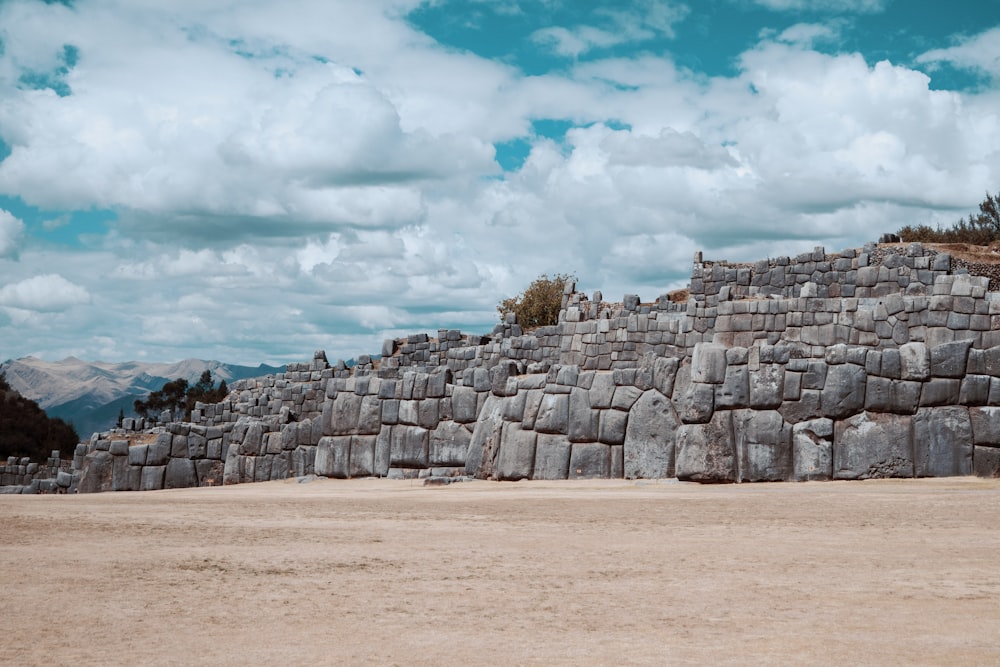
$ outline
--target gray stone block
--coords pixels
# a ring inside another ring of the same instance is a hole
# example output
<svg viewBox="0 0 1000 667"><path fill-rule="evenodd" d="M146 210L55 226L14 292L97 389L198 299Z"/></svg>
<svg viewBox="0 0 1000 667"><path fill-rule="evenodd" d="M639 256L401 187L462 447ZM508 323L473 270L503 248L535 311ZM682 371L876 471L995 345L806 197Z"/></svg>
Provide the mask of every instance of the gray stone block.
<svg viewBox="0 0 1000 667"><path fill-rule="evenodd" d="M224 470L224 465L221 460L204 459L195 461L195 466L198 486L202 487L209 486L220 486L223 484Z"/></svg>
<svg viewBox="0 0 1000 667"><path fill-rule="evenodd" d="M920 406L923 407L953 405L958 404L960 396L961 381L957 379L950 379L935 377L924 383L923 382L920 399Z"/></svg>
<svg viewBox="0 0 1000 667"><path fill-rule="evenodd" d="M519 424L514 422L508 422L503 425L501 437L501 443L497 461L496 476L499 480L514 481L531 478L534 470L534 465L536 445L536 432L523 430Z"/></svg>
<svg viewBox="0 0 1000 667"><path fill-rule="evenodd" d="M832 478L833 470L833 446L834 424L833 420L822 418L798 423L792 426L792 478L796 481L828 480Z"/></svg>
<svg viewBox="0 0 1000 667"><path fill-rule="evenodd" d="M855 414L863 410L865 405L866 374L864 368L851 364L844 364L830 367L827 376L824 388L821 395L821 409L824 417L839 419Z"/></svg>
<svg viewBox="0 0 1000 667"><path fill-rule="evenodd" d="M923 381L930 377L930 353L926 345L920 342L910 342L899 347L900 373L900 378L904 380Z"/></svg>
<svg viewBox="0 0 1000 667"><path fill-rule="evenodd" d="M606 372L600 372L595 375L589 393L589 399L591 407L598 409L606 409L611 407L614 394L616 387L613 374Z"/></svg>
<svg viewBox="0 0 1000 667"><path fill-rule="evenodd" d="M749 404L752 409L775 409L781 406L784 394L784 381L785 375L783 366L771 363L760 365L758 370L750 370L748 382L749 386Z"/></svg>
<svg viewBox="0 0 1000 667"><path fill-rule="evenodd" d="M162 433L157 436L156 441L148 446L146 465L150 465L157 466L166 464L170 454L172 435L168 433Z"/></svg>
<svg viewBox="0 0 1000 667"><path fill-rule="evenodd" d="M245 456L255 456L261 453L261 448L265 431L264 425L258 421L253 421L246 424L246 430L241 442L239 453ZM147 464L152 464L152 461L147 461ZM159 446L159 439L157 443Z"/></svg>
<svg viewBox="0 0 1000 667"><path fill-rule="evenodd" d="M365 395L361 399L357 429L358 434L365 435L376 435L380 432L382 423L382 402L377 395Z"/></svg>
<svg viewBox="0 0 1000 667"><path fill-rule="evenodd" d="M569 394L551 394L545 393L542 397L533 429L541 433L555 433L568 434Z"/></svg>
<svg viewBox="0 0 1000 667"><path fill-rule="evenodd" d="M968 354L973 341L969 340L962 340L936 345L930 349L930 371L932 376L939 378L962 378L966 373Z"/></svg>
<svg viewBox="0 0 1000 667"><path fill-rule="evenodd" d="M715 389L713 385L692 382L682 394L679 409L679 417L683 423L706 423L711 419L714 409Z"/></svg>
<svg viewBox="0 0 1000 667"><path fill-rule="evenodd" d="M737 479L750 482L767 481L783 481L790 478L792 469L791 428L784 420L779 412L772 410L738 410L733 412L732 419L735 449L737 456Z"/></svg>
<svg viewBox="0 0 1000 667"><path fill-rule="evenodd" d="M722 384L716 386L714 401L715 409L745 408L749 406L749 373L746 365L728 365L725 372L725 378Z"/></svg>
<svg viewBox="0 0 1000 667"><path fill-rule="evenodd" d="M610 445L620 445L624 443L629 413L618 410L613 409L600 411L598 440L603 443Z"/></svg>
<svg viewBox="0 0 1000 667"><path fill-rule="evenodd" d="M331 435L349 435L357 431L363 397L351 392L339 392L333 402L333 408L331 416L331 422L325 431Z"/></svg>
<svg viewBox="0 0 1000 667"><path fill-rule="evenodd" d="M919 404L922 386L921 382L901 380L891 380L887 378L868 376L865 397L865 409L872 412L887 412L899 414L914 414Z"/></svg>
<svg viewBox="0 0 1000 667"><path fill-rule="evenodd" d="M655 390L647 390L634 404L628 418L623 449L623 476L630 479L642 478L653 479L674 477L675 443L676 431L680 423L672 404L664 395Z"/></svg>
<svg viewBox="0 0 1000 667"><path fill-rule="evenodd" d="M186 488L197 487L198 483L194 463L192 460L185 458L171 458L165 469L164 488L168 489L177 488Z"/></svg>
<svg viewBox="0 0 1000 667"><path fill-rule="evenodd" d="M988 478L996 478L1000 477L1000 448L987 447L981 446L974 446L974 472L976 476Z"/></svg>
<svg viewBox="0 0 1000 667"><path fill-rule="evenodd" d="M452 398L452 413L454 421L461 423L471 423L476 421L477 415L477 395L474 389L464 386L455 386Z"/></svg>
<svg viewBox="0 0 1000 667"><path fill-rule="evenodd" d="M913 477L914 471L910 416L864 412L842 421L836 421L833 453L834 465L834 479L860 479L890 477Z"/></svg>
<svg viewBox="0 0 1000 667"><path fill-rule="evenodd" d="M386 477L391 466L391 432L394 427L390 426L383 426L376 439L374 458L374 466L373 475L380 477Z"/></svg>
<svg viewBox="0 0 1000 667"><path fill-rule="evenodd" d="M986 375L967 375L961 382L960 396L959 401L961 405L970 406L985 406L988 402L991 383L991 377Z"/></svg>
<svg viewBox="0 0 1000 667"><path fill-rule="evenodd" d="M726 349L723 345L703 342L695 344L691 364L691 378L692 382L712 384L721 384L725 379L727 363L726 358Z"/></svg>
<svg viewBox="0 0 1000 667"><path fill-rule="evenodd" d="M539 433L536 440L533 479L546 480L559 480L568 478L571 452L572 446L567 437L559 434L547 434Z"/></svg>
<svg viewBox="0 0 1000 667"><path fill-rule="evenodd" d="M914 474L918 477L940 477L973 474L973 440L972 427L968 409L961 407L951 406L947 407L920 409L913 418Z"/></svg>
<svg viewBox="0 0 1000 667"><path fill-rule="evenodd" d="M464 426L455 422L442 422L429 434L429 448L428 453L429 465L433 466L452 467L465 466L468 449L472 435L470 431Z"/></svg>
<svg viewBox="0 0 1000 667"><path fill-rule="evenodd" d="M598 439L600 414L602 411L592 409L590 403L590 391L575 386L570 393L568 423L568 437L571 442L593 442Z"/></svg>
<svg viewBox="0 0 1000 667"><path fill-rule="evenodd" d="M991 406L989 407L977 407L969 409L974 444L1000 448L1000 407Z"/></svg>
<svg viewBox="0 0 1000 667"><path fill-rule="evenodd" d="M130 473L131 466L128 463L128 456L115 456L112 465L112 472L111 491L127 491L136 490L129 485L131 480Z"/></svg>
<svg viewBox="0 0 1000 667"><path fill-rule="evenodd" d="M142 473L140 486L140 490L144 491L159 490L163 488L166 465L158 466L148 465L142 468Z"/></svg>
<svg viewBox="0 0 1000 667"><path fill-rule="evenodd" d="M485 401L483 406L479 413L470 443L466 461L466 474L483 479L493 477L495 457L499 450L503 422L502 417L502 399L490 394Z"/></svg>
<svg viewBox="0 0 1000 667"><path fill-rule="evenodd" d="M345 479L349 476L349 468L351 436L324 436L320 441L317 447L314 465L314 471L317 476Z"/></svg>
<svg viewBox="0 0 1000 667"><path fill-rule="evenodd" d="M604 444L598 443L573 443L569 462L568 479L606 478L610 478L612 467L612 448Z"/></svg>
<svg viewBox="0 0 1000 667"><path fill-rule="evenodd" d="M375 458L377 435L356 435L352 436L349 457L349 477L365 477L375 475Z"/></svg>
<svg viewBox="0 0 1000 667"><path fill-rule="evenodd" d="M392 428L391 441L391 456L390 461L392 467L409 468L428 468L429 430L420 427L399 425Z"/></svg>
<svg viewBox="0 0 1000 667"><path fill-rule="evenodd" d="M710 422L701 424L684 424L678 428L676 447L676 474L678 479L685 481L694 481L707 483L732 482L736 480L736 457L732 419L732 411L719 411L714 413Z"/></svg>
<svg viewBox="0 0 1000 667"><path fill-rule="evenodd" d="M149 444L142 444L130 447L128 453L128 463L131 465L139 465L137 466L145 465L147 460Z"/></svg>

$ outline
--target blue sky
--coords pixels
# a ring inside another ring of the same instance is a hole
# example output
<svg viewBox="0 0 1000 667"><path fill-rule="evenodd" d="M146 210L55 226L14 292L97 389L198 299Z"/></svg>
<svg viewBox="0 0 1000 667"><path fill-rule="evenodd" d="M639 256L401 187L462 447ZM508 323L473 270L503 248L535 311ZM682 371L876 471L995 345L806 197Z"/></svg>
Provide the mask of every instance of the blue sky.
<svg viewBox="0 0 1000 667"><path fill-rule="evenodd" d="M271 2L122 0L0 1L0 357L175 360L193 356L249 364L297 361L321 347L337 358L378 351L382 338L447 327L480 333L491 329L498 300L519 292L539 273L573 272L585 292L600 289L609 300L633 292L648 300L687 283L692 253L741 262L811 249L853 247L907 224L949 224L975 210L986 193L1000 190L1000 0L940 3L893 0L633 0L613 3L552 0L404 0Z"/></svg>

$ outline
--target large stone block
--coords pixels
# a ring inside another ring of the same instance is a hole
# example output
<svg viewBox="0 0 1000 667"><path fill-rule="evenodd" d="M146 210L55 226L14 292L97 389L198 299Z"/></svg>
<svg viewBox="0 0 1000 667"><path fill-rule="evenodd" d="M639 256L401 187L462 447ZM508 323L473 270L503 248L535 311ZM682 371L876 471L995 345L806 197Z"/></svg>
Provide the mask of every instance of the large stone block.
<svg viewBox="0 0 1000 667"><path fill-rule="evenodd" d="M147 449L147 454L146 465L151 465L155 466L166 465L170 452L172 437L171 433L160 433L154 443L150 443Z"/></svg>
<svg viewBox="0 0 1000 667"><path fill-rule="evenodd" d="M197 476L194 463L192 460L185 458L171 458L166 467L164 481L164 488L168 489L177 488L189 488L198 486Z"/></svg>
<svg viewBox="0 0 1000 667"><path fill-rule="evenodd" d="M685 423L706 423L711 419L714 410L715 390L715 385L691 382L681 396L679 414L681 421Z"/></svg>
<svg viewBox="0 0 1000 667"><path fill-rule="evenodd" d="M959 403L961 385L961 381L957 379L950 379L935 377L921 385L920 407L924 407L954 405Z"/></svg>
<svg viewBox="0 0 1000 667"><path fill-rule="evenodd" d="M501 443L497 461L496 477L501 480L514 481L531 478L534 470L536 443L536 432L523 430L517 422L506 422L502 427Z"/></svg>
<svg viewBox="0 0 1000 667"><path fill-rule="evenodd" d="M571 442L593 442L598 439L599 431L600 410L592 409L590 402L590 391L579 387L574 387L571 391L569 400L568 437Z"/></svg>
<svg viewBox="0 0 1000 667"><path fill-rule="evenodd" d="M107 451L97 450L86 455L83 466L81 477L77 487L78 493L97 493L111 490L113 473L114 459L123 457L114 457Z"/></svg>
<svg viewBox="0 0 1000 667"><path fill-rule="evenodd" d="M792 478L796 481L830 480L833 473L833 446L834 424L833 420L822 418L796 423L792 428L792 449L793 471Z"/></svg>
<svg viewBox="0 0 1000 667"><path fill-rule="evenodd" d="M377 435L381 429L382 402L377 395L366 395L361 398L357 430L358 434L363 435Z"/></svg>
<svg viewBox="0 0 1000 667"><path fill-rule="evenodd" d="M476 421L477 415L477 394L473 388L464 386L455 386L452 398L452 413L454 421L461 423L471 423Z"/></svg>
<svg viewBox="0 0 1000 667"><path fill-rule="evenodd" d="M733 482L736 478L736 457L732 419L732 411L720 411L713 414L709 422L701 424L684 424L678 428L676 446L676 477L681 480L708 483Z"/></svg>
<svg viewBox="0 0 1000 667"><path fill-rule="evenodd" d="M695 345L691 362L691 382L714 384L721 384L725 379L727 365L726 356L726 348L720 344L700 342Z"/></svg>
<svg viewBox="0 0 1000 667"><path fill-rule="evenodd" d="M922 386L920 382L904 380L891 380L887 378L872 376L868 376L865 397L865 409L872 412L889 412L899 414L913 414L919 405Z"/></svg>
<svg viewBox="0 0 1000 667"><path fill-rule="evenodd" d="M319 476L346 479L349 475L349 469L351 436L324 436L320 441L317 447L314 468L315 474ZM343 392L339 396L344 396Z"/></svg>
<svg viewBox="0 0 1000 667"><path fill-rule="evenodd" d="M379 477L387 477L391 464L391 433L394 426L384 426L376 437L374 467L373 474Z"/></svg>
<svg viewBox="0 0 1000 667"><path fill-rule="evenodd" d="M363 397L351 392L339 392L333 402L333 407L330 424L327 432L332 435L349 435L357 431Z"/></svg>
<svg viewBox="0 0 1000 667"><path fill-rule="evenodd" d="M261 448L265 431L264 424L258 421L252 421L247 424L245 434L240 445L239 454L246 456L255 456L261 453Z"/></svg>
<svg viewBox="0 0 1000 667"><path fill-rule="evenodd" d="M923 381L930 377L930 353L926 345L921 342L910 342L899 347L900 373L900 378L904 380Z"/></svg>
<svg viewBox="0 0 1000 667"><path fill-rule="evenodd" d="M669 399L654 388L645 392L635 403L630 411L624 441L623 457L624 477L631 479L642 478L653 479L674 477L675 443L676 431L680 423L673 406Z"/></svg>
<svg viewBox="0 0 1000 667"><path fill-rule="evenodd" d="M625 411L629 410L643 393L643 391L634 386L625 385L616 387L612 400L611 408L618 410Z"/></svg>
<svg viewBox="0 0 1000 667"><path fill-rule="evenodd" d="M752 409L775 409L781 406L784 393L784 367L778 364L760 364L759 370L749 370L749 404Z"/></svg>
<svg viewBox="0 0 1000 667"><path fill-rule="evenodd" d="M974 472L978 477L995 478L1000 477L1000 448L974 446Z"/></svg>
<svg viewBox="0 0 1000 667"><path fill-rule="evenodd" d="M195 462L196 474L199 487L214 486L220 486L223 484L224 470L224 463L220 460L203 459Z"/></svg>
<svg viewBox="0 0 1000 667"><path fill-rule="evenodd" d="M159 490L163 488L165 471L167 466L152 466L148 465L142 468L142 473L140 486L140 490L144 491Z"/></svg>
<svg viewBox="0 0 1000 667"><path fill-rule="evenodd" d="M971 345L973 341L969 340L961 340L936 345L930 349L930 372L933 377L942 378L962 378L966 373L967 362Z"/></svg>
<svg viewBox="0 0 1000 667"><path fill-rule="evenodd" d="M533 479L546 480L554 480L567 479L568 475L572 445L566 436L558 434L547 434L539 433L536 440L535 457Z"/></svg>
<svg viewBox="0 0 1000 667"><path fill-rule="evenodd" d="M599 443L573 443L570 457L568 479L600 478L605 479L610 478L612 469L612 447Z"/></svg>
<svg viewBox="0 0 1000 667"><path fill-rule="evenodd" d="M969 409L974 444L995 447L1000 447L1000 407L990 406L988 407L977 407Z"/></svg>
<svg viewBox="0 0 1000 667"><path fill-rule="evenodd" d="M842 364L829 367L825 384L821 396L821 407L823 415L828 418L839 419L861 412L864 408L865 404L866 374L864 368L851 364Z"/></svg>
<svg viewBox="0 0 1000 667"><path fill-rule="evenodd" d="M591 407L598 409L606 409L611 407L614 394L616 388L613 373L607 372L600 372L595 375L591 386L589 390L589 398Z"/></svg>
<svg viewBox="0 0 1000 667"><path fill-rule="evenodd" d="M973 434L968 408L952 406L945 407L920 409L913 418L914 474L918 477L938 477L973 474Z"/></svg>
<svg viewBox="0 0 1000 667"><path fill-rule="evenodd" d="M779 410L786 421L793 424L818 418L822 415L821 405L821 391L817 390L801 390L798 400L785 400Z"/></svg>
<svg viewBox="0 0 1000 667"><path fill-rule="evenodd" d="M749 373L746 365L730 365L726 367L724 382L716 387L714 402L715 409L746 408L749 404Z"/></svg>
<svg viewBox="0 0 1000 667"><path fill-rule="evenodd" d="M502 399L491 393L486 399L477 419L469 447L466 462L466 474L485 479L493 476L495 459L499 449L503 423L502 416Z"/></svg>
<svg viewBox="0 0 1000 667"><path fill-rule="evenodd" d="M408 468L428 468L429 431L421 427L398 425L392 429L391 440L391 457L390 461L391 467Z"/></svg>
<svg viewBox="0 0 1000 667"><path fill-rule="evenodd" d="M600 411L598 440L603 443L610 445L620 445L624 443L629 413L614 409Z"/></svg>
<svg viewBox="0 0 1000 667"><path fill-rule="evenodd" d="M442 422L429 435L429 462L430 466L453 467L465 466L469 446L471 439L471 432L464 426L455 422Z"/></svg>
<svg viewBox="0 0 1000 667"><path fill-rule="evenodd" d="M559 433L568 434L569 394L546 394L542 397L533 429L541 433Z"/></svg>
<svg viewBox="0 0 1000 667"><path fill-rule="evenodd" d="M834 451L834 479L859 479L893 477L913 477L914 472L911 430L911 416L864 412L835 424Z"/></svg>
<svg viewBox="0 0 1000 667"><path fill-rule="evenodd" d="M349 459L349 477L365 477L375 475L375 458L377 435L354 435L351 440Z"/></svg>
<svg viewBox="0 0 1000 667"><path fill-rule="evenodd" d="M739 480L752 482L765 481L783 481L789 479L792 469L791 428L784 420L779 412L772 410L736 410L732 417L735 450L737 454L737 475Z"/></svg>

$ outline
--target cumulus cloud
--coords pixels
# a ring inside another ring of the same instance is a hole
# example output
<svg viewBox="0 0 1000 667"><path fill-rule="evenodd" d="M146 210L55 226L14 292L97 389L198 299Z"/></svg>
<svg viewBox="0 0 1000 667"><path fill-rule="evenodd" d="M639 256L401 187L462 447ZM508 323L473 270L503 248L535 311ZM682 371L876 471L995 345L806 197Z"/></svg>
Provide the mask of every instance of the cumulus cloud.
<svg viewBox="0 0 1000 667"><path fill-rule="evenodd" d="M576 58L593 49L605 49L619 44L645 41L660 35L670 38L675 37L675 25L683 20L689 13L687 5L659 0L640 0L623 8L595 10L594 14L604 25L600 27L584 24L570 27L556 26L539 29L532 33L531 37L536 43L550 47L556 54L566 57Z"/></svg>
<svg viewBox="0 0 1000 667"><path fill-rule="evenodd" d="M0 287L0 306L38 312L55 312L67 310L73 306L90 303L91 297L86 289L71 282L59 274L44 274Z"/></svg>
<svg viewBox="0 0 1000 667"><path fill-rule="evenodd" d="M961 68L976 70L994 78L1000 78L1000 27L995 27L976 35L961 38L956 45L947 48L930 50L917 57L916 62L935 65L945 63Z"/></svg>
<svg viewBox="0 0 1000 667"><path fill-rule="evenodd" d="M0 258L7 257L15 257L22 243L25 229L23 222L6 210L0 209Z"/></svg>
<svg viewBox="0 0 1000 667"><path fill-rule="evenodd" d="M774 11L812 11L858 13L878 13L884 11L891 0L752 0L755 4Z"/></svg>
<svg viewBox="0 0 1000 667"><path fill-rule="evenodd" d="M688 281L692 252L703 249L708 257L750 261L774 254L857 245L906 224L947 224L970 210L1000 179L1000 128L994 95L935 91L927 74L896 64L868 61L860 54L823 54L812 47L843 29L833 20L766 34L738 58L731 76L709 77L677 65L667 53L600 58L601 48L684 29L684 7L663 2L588 14L585 22L549 34L562 53L591 58L545 75L525 76L509 65L440 46L404 20L417 1L298 3L286 4L192 3L160 10L109 3L0 3L0 24L8 27L0 60L0 135L12 151L0 164L0 191L52 208L113 208L115 233L99 237L83 250L9 241L21 234L20 221L0 215L0 248L20 248L19 262L2 257L0 340L32 339L30 350L91 357L105 353L113 330L119 358L206 356L248 363L295 361L322 347L334 358L378 351L383 337L449 326L480 333L491 328L499 298L517 294L539 273L576 272L581 290L601 289L609 299L636 292L647 300ZM16 86L22 63L43 72L57 68L67 34L79 48L79 60L63 77L72 94ZM527 152L522 167L502 174L494 159L494 144L515 139ZM547 118L566 124L563 137L536 135L531 122ZM875 11L881 3L829 1L812 8ZM804 3L774 1L773 9L805 9ZM58 312L91 299L98 307ZM58 267L59 274L37 275L37 267Z"/></svg>

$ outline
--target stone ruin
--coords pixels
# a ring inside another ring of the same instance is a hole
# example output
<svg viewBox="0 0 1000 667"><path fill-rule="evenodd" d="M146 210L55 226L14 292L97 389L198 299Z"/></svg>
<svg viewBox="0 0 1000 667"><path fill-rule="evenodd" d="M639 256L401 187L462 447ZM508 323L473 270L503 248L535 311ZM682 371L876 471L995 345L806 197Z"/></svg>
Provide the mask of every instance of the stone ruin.
<svg viewBox="0 0 1000 667"><path fill-rule="evenodd" d="M973 265L921 245L871 245L830 255L823 250L740 265L694 258L688 303L676 304L666 295L649 304L630 294L620 303L604 303L599 292L589 298L568 284L558 324L524 332L512 317L484 336L446 330L385 341L380 359L363 356L352 369L317 352L309 363L291 364L283 374L236 382L228 398L217 404L197 404L189 422L170 422L144 431L138 445L133 421L78 446L69 471L60 471L57 483L40 480L6 488L12 492L146 490L264 481L306 476L465 479L673 478L702 482L756 482L968 475L1000 476L1000 295L996 265Z"/></svg>

